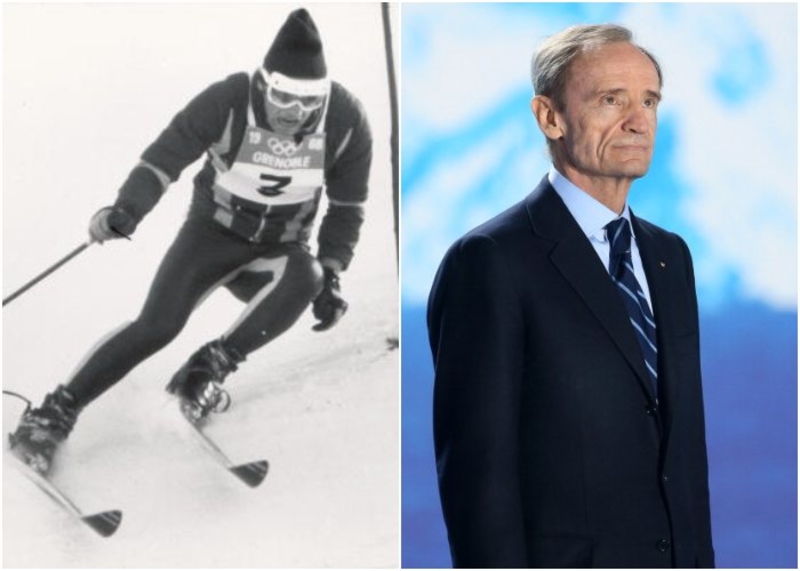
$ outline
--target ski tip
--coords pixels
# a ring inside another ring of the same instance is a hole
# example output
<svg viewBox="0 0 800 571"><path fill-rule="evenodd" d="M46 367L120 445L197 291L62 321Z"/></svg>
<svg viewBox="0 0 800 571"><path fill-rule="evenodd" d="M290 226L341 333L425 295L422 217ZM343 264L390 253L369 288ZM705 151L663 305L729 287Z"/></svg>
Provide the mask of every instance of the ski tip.
<svg viewBox="0 0 800 571"><path fill-rule="evenodd" d="M104 537L108 537L114 534L121 523L122 517L122 512L118 510L112 510L92 515L83 517L82 520L99 534Z"/></svg>
<svg viewBox="0 0 800 571"><path fill-rule="evenodd" d="M231 472L246 484L251 487L256 487L262 483L268 473L269 465L267 461L262 460L228 468Z"/></svg>

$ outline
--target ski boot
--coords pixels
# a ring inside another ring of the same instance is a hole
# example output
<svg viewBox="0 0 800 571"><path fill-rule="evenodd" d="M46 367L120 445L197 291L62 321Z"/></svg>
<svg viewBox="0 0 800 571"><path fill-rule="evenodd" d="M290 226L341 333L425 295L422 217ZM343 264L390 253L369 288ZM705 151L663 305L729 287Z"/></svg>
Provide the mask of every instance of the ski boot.
<svg viewBox="0 0 800 571"><path fill-rule="evenodd" d="M235 351L225 348L219 339L208 343L195 352L173 377L165 390L179 397L181 410L190 421L197 422L206 418L210 412L223 413L229 408L231 400L229 394L221 386L226 376L237 369L237 364L245 359Z"/></svg>
<svg viewBox="0 0 800 571"><path fill-rule="evenodd" d="M41 475L46 476L52 466L52 460L57 448L67 437L74 427L79 411L75 398L64 385L59 385L56 390L46 396L41 407L35 409L27 408L14 432L9 434L10 452Z"/></svg>

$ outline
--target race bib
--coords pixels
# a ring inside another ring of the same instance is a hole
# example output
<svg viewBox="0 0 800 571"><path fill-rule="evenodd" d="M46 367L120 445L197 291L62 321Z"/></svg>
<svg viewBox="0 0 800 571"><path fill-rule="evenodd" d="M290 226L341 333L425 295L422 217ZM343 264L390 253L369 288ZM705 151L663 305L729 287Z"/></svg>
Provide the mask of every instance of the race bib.
<svg viewBox="0 0 800 571"><path fill-rule="evenodd" d="M270 205L296 204L312 200L324 183L325 133L307 134L298 144L292 136L284 136L253 126L247 126L241 146L234 162L228 171L217 170L215 185L231 194L253 202Z"/></svg>

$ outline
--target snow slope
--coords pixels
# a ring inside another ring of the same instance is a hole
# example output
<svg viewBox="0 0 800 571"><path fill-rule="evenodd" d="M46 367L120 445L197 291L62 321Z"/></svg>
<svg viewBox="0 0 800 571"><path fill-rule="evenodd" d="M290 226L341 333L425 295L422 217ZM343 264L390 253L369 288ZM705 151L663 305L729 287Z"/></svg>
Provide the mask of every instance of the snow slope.
<svg viewBox="0 0 800 571"><path fill-rule="evenodd" d="M397 276L391 202L388 99L379 4L310 7L322 35L330 73L360 97L370 118L376 143L367 218L354 262L341 281L350 310L337 327L325 333L312 332L310 311L289 332L249 358L228 382L234 403L229 412L216 418L210 432L237 463L266 457L272 466L263 486L251 490L220 468L201 449L163 388L171 375L200 344L223 333L242 308L227 292L218 292L199 308L180 337L86 409L60 457L54 480L88 513L117 507L125 512L118 534L106 540L72 521L3 458L3 556L5 567L397 567L399 560L399 393L398 352L387 349L386 337L397 337ZM96 209L110 202L142 149L196 92L230 72L255 69L292 5L139 4L18 6L3 6L3 293L8 294L83 241L87 220ZM186 212L196 166L189 168L137 231L134 241L94 246L3 310L3 386L37 402L59 382L64 382L88 349L103 335L136 315L157 266ZM19 400L3 397L3 433L12 429L23 407Z"/></svg>

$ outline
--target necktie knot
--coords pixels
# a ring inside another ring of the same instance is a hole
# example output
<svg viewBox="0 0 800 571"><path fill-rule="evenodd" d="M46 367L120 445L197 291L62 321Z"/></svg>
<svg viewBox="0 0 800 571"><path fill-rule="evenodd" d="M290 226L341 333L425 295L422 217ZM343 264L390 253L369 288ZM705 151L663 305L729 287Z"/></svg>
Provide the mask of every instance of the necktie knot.
<svg viewBox="0 0 800 571"><path fill-rule="evenodd" d="M605 226L607 238L609 242L610 249L609 264L609 273L614 277L619 276L620 267L624 262L626 256L630 256L631 244L631 230L629 222L626 218L621 217L612 221Z"/></svg>

